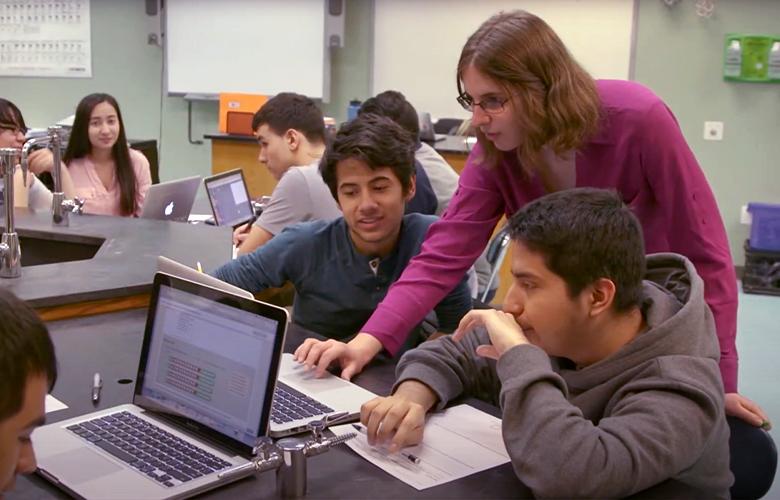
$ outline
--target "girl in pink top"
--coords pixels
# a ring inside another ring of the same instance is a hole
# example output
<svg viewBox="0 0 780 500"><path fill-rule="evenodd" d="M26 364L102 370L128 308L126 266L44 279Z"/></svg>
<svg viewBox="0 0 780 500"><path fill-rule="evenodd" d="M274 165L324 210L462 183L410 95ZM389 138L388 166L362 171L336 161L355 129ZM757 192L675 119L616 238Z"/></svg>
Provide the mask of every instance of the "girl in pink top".
<svg viewBox="0 0 780 500"><path fill-rule="evenodd" d="M769 420L759 406L737 393L736 313L737 309L736 280L726 234L714 196L670 109L646 87L627 81L594 81L573 59L559 38L544 21L526 12L516 11L494 15L471 36L463 48L458 67L458 102L472 113L472 124L477 129L478 144L468 158L456 192L441 220L430 227L420 254L414 258L361 331L348 345L332 340L323 343L309 338L296 352L296 359L323 371L332 361L340 361L343 377L350 378L383 349L395 354L410 331L459 280L485 247L501 215L510 216L527 203L550 192L584 186L616 189L642 222L647 252L677 252L690 258L705 282L705 297L713 313L721 348L721 371L726 393L726 411L758 426Z"/></svg>
<svg viewBox="0 0 780 500"><path fill-rule="evenodd" d="M119 106L115 99L107 94L91 94L82 99L77 108L72 132L64 158L79 197L85 199L84 212L93 214L131 216L140 216L145 196L152 182L148 160L140 152L129 149Z"/></svg>

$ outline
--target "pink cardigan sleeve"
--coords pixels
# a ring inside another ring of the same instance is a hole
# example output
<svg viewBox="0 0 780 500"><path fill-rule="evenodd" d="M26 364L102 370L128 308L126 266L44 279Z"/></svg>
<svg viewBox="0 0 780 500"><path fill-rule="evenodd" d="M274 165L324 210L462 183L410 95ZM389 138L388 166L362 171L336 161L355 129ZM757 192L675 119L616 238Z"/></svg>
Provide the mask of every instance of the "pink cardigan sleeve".
<svg viewBox="0 0 780 500"><path fill-rule="evenodd" d="M150 167L148 160L143 154L136 150L130 149L130 155L136 178L136 204L137 208L134 215L139 218L141 214L146 195L152 182L151 178Z"/></svg>
<svg viewBox="0 0 780 500"><path fill-rule="evenodd" d="M735 343L738 299L735 272L724 225L714 196L702 170L686 142L673 114L663 103L659 102L647 113L642 132L642 168L667 224L667 236L670 250L688 257L693 263L705 284L705 299L713 314L721 351L720 368L726 392L737 392L738 357Z"/></svg>
<svg viewBox="0 0 780 500"><path fill-rule="evenodd" d="M462 278L464 274L483 251L497 222L503 213L504 201L492 178L489 170L477 164L475 159L480 153L476 147L469 157L455 193L441 219L429 228L420 252L410 263L382 301L361 331L372 335L380 341L386 350L393 354L400 348L409 333L424 317Z"/></svg>

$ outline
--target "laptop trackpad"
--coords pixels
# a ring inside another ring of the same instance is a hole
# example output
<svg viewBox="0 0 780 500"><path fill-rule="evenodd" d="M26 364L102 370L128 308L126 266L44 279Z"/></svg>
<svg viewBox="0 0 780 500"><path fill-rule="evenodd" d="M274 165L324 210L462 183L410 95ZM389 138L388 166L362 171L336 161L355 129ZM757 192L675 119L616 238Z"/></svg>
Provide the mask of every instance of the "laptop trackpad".
<svg viewBox="0 0 780 500"><path fill-rule="evenodd" d="M103 457L96 452L86 448L80 448L75 450L71 450L51 457L47 460L47 470L59 478L61 482L77 484L89 480L94 480L111 473L124 470L123 468Z"/></svg>

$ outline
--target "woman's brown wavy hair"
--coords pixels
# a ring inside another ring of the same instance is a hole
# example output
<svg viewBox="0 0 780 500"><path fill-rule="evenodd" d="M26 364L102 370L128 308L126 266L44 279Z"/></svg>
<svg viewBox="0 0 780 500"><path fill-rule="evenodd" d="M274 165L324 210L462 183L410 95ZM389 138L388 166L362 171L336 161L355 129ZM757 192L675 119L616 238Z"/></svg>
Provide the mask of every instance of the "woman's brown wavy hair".
<svg viewBox="0 0 780 500"><path fill-rule="evenodd" d="M600 101L593 78L576 62L554 31L539 17L521 10L500 12L483 23L469 38L463 48L457 68L457 86L459 94L463 94L462 75L470 65L496 82L513 98L510 105L515 106L523 135L517 150L517 156L527 175L535 170L541 160L542 147L546 145L558 154L577 149L598 130L600 114ZM489 166L497 166L502 153L477 129L478 139L484 150L484 158Z"/></svg>

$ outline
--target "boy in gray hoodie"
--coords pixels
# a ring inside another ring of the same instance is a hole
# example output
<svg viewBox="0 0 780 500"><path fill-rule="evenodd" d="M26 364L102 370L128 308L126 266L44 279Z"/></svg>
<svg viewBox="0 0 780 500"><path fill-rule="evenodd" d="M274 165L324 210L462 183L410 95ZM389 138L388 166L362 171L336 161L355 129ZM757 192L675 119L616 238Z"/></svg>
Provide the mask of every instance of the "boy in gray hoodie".
<svg viewBox="0 0 780 500"><path fill-rule="evenodd" d="M724 413L723 388L718 367L719 349L713 319L703 299L703 282L685 256L671 254L645 256L641 228L636 218L614 192L585 188L556 192L530 203L509 220L514 282L505 299L504 310L475 310L466 315L453 336L426 343L404 355L397 366L397 381L391 396L364 403L360 420L367 426L369 443L387 442L392 450L422 441L426 412L444 408L452 399L469 394L501 405L503 438L517 476L538 497L622 497L672 479L711 498L726 497L733 478L729 468L728 429Z"/></svg>

